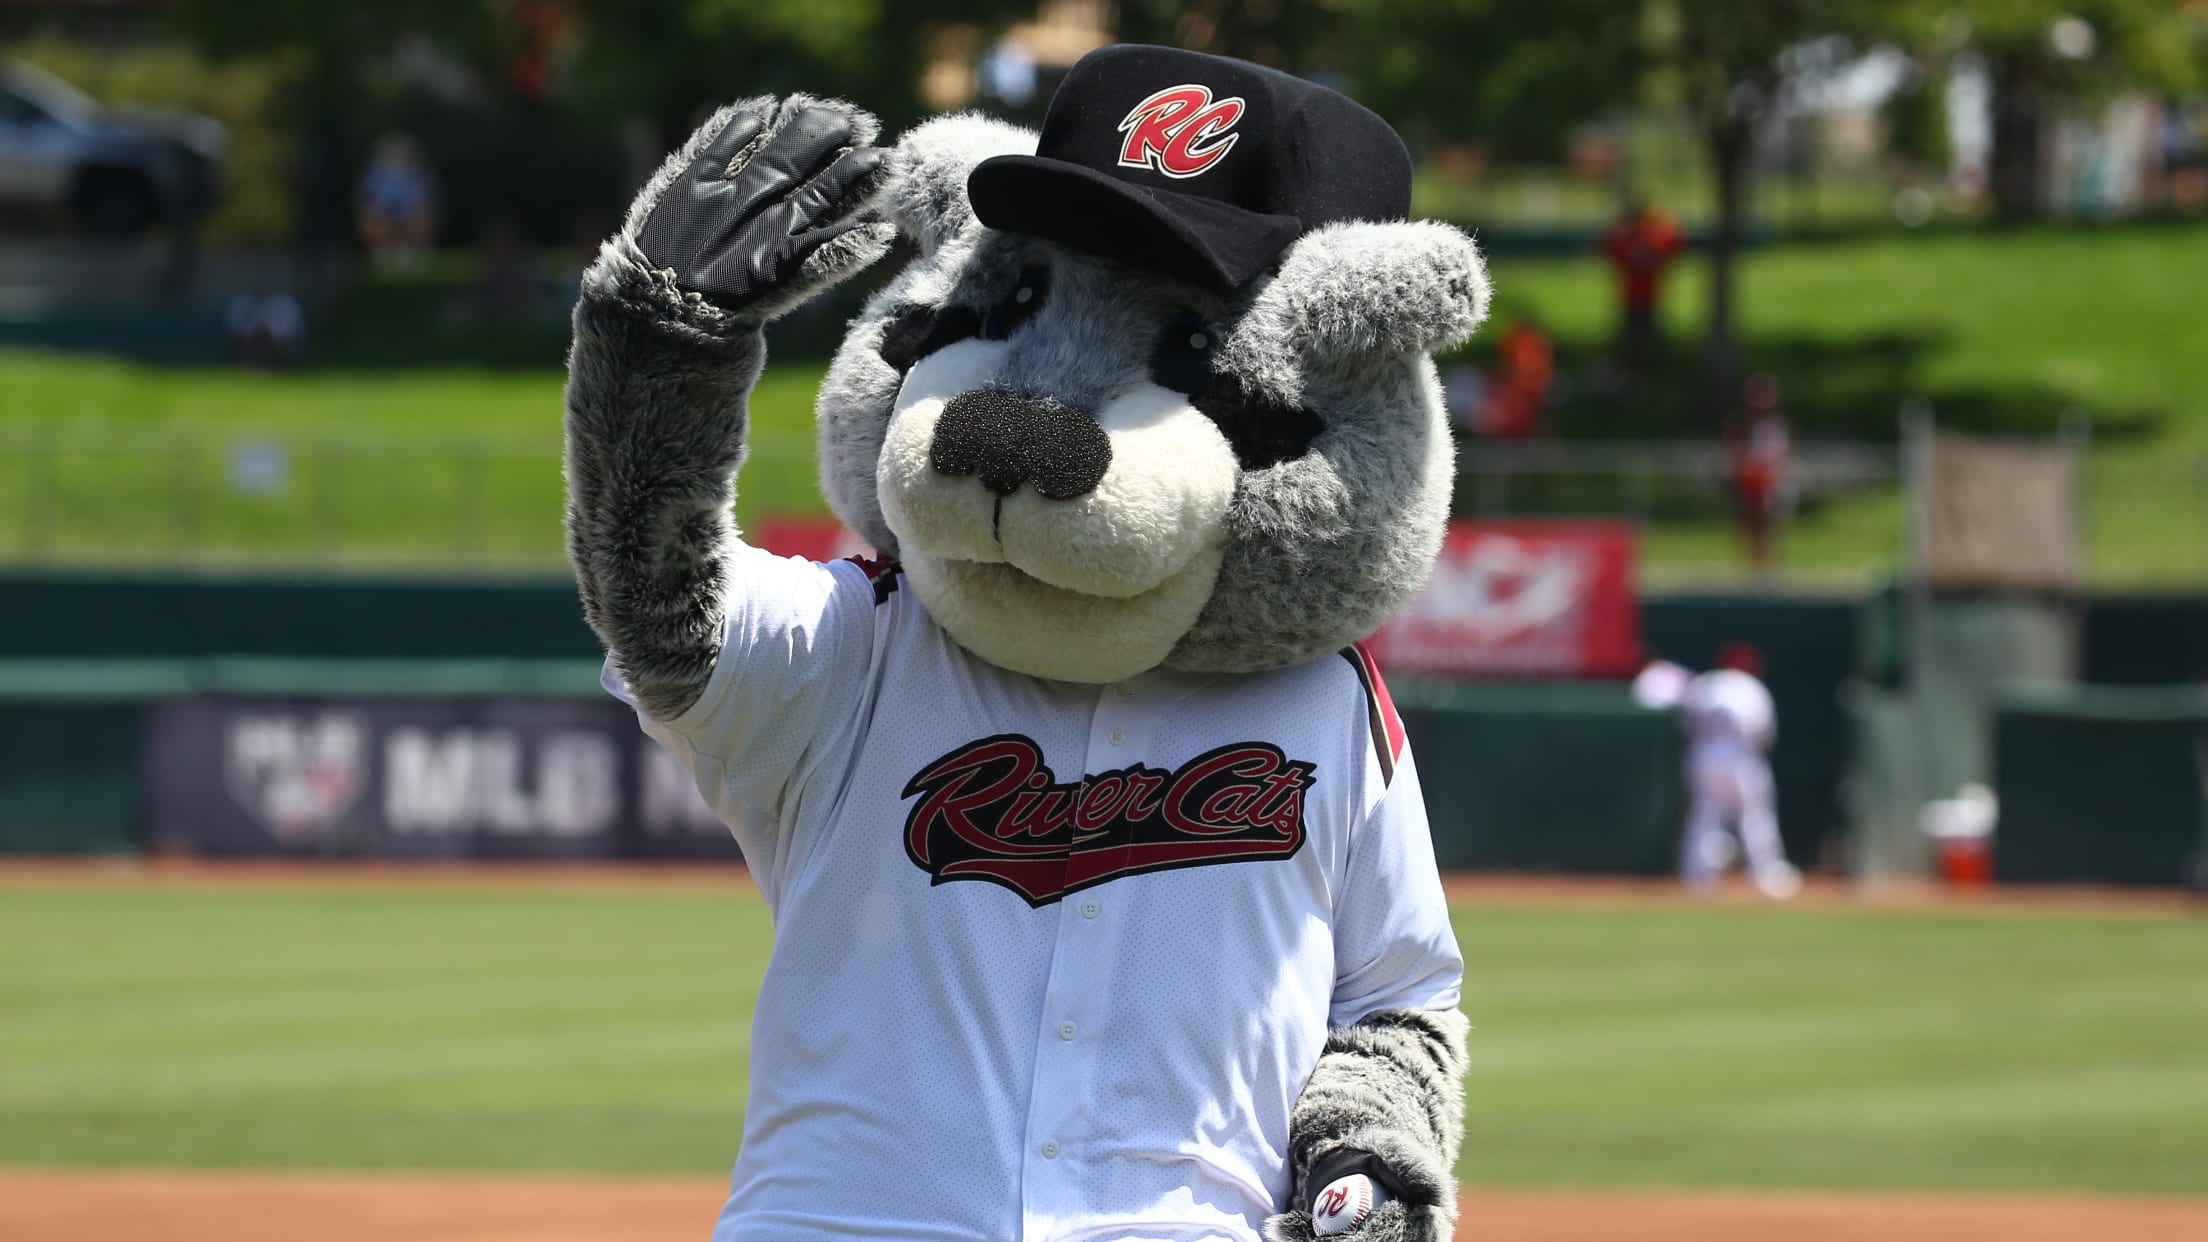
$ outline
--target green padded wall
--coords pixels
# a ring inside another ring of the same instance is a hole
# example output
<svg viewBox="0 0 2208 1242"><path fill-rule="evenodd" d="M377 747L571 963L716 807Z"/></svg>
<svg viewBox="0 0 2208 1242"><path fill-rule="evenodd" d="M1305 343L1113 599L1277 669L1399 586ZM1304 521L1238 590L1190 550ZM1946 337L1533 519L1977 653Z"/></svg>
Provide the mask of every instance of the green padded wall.
<svg viewBox="0 0 2208 1242"><path fill-rule="evenodd" d="M1524 686L1403 686L1395 688L1414 750L1440 864L1443 868L1656 874L1673 869L1683 812L1682 741L1676 713L1642 710L1618 686L1539 684Z"/></svg>
<svg viewBox="0 0 2208 1242"><path fill-rule="evenodd" d="M2166 684L2198 679L2208 672L2208 596L2148 595L2114 595L2094 598L2086 608L2083 627L2081 679L2088 682L2133 685Z"/></svg>
<svg viewBox="0 0 2208 1242"><path fill-rule="evenodd" d="M597 658L600 650L582 618L576 587L567 580L304 579L78 575L54 573L0 575L0 659L49 656L139 657L232 655L407 657Z"/></svg>
<svg viewBox="0 0 2208 1242"><path fill-rule="evenodd" d="M0 853L123 853L139 849L137 806L140 705L131 701L24 698L0 698Z"/></svg>
<svg viewBox="0 0 2208 1242"><path fill-rule="evenodd" d="M2067 687L2010 694L1997 709L1995 728L1996 791L2001 805L1995 852L1996 877L2005 882L2080 881L2168 885L2178 883L2182 863L2202 831L2203 793L2195 746L2208 731L2208 701L2194 688Z"/></svg>

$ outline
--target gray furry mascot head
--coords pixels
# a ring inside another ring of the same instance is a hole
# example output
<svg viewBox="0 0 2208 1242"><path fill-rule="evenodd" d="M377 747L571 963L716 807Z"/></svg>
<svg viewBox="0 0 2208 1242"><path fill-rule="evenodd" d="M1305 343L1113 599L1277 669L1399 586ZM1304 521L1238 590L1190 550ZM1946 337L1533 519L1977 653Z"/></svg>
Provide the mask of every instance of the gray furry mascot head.
<svg viewBox="0 0 2208 1242"><path fill-rule="evenodd" d="M974 115L943 116L880 149L873 119L847 105L799 96L722 108L654 176L583 281L568 395L569 540L587 616L609 649L609 680L734 827L778 921L776 960L760 1002L751 1118L723 1230L730 1238L850 1211L863 1190L809 1191L812 1153L873 1151L894 1168L849 1172L901 1194L867 1210L940 1235L1302 1237L1339 1226L1376 1240L1449 1236L1464 1054L1457 956L1399 723L1370 662L1348 651L1421 586L1442 538L1454 462L1430 352L1465 340L1486 314L1488 283L1472 240L1447 225L1409 221L1411 162L1389 126L1341 94L1271 69L1169 49L1119 46L1091 53L1065 78L1039 134ZM766 322L889 253L901 238L910 257L852 323L818 396L820 464L828 502L886 563L831 567L779 561L742 544L730 515ZM1156 902L1139 926L1199 947L1187 960L1126 951L1089 958L1090 994L1127 996L1121 1033L1090 1051L1031 970L1050 964L1061 898L1093 890L1079 917ZM1119 1057L1194 1065L1149 1101L1143 1126L1034 1147L1020 1133L1046 1078L1022 1023L1048 1020L1100 1111L1125 1106ZM913 1089L943 1061L900 1061L931 1046L968 1068L947 1114ZM861 1018L878 998L897 1038L867 1040ZM845 1030L880 1065L827 1056ZM883 919L931 934L871 939ZM960 1150L961 1178L926 1162ZM1031 1201L1057 1184L1055 1217ZM930 1018L947 996L973 1007Z"/></svg>
<svg viewBox="0 0 2208 1242"><path fill-rule="evenodd" d="M1095 54L1059 93L1041 135L973 116L948 116L912 131L892 151L880 206L920 251L852 326L819 399L822 469L829 500L848 525L900 560L931 613L966 648L1006 669L1081 682L1107 681L1155 666L1234 673L1281 667L1329 654L1370 633L1423 582L1441 539L1451 489L1452 449L1428 352L1465 339L1486 313L1487 280L1472 241L1447 225L1409 222L1410 164L1399 139L1375 116L1335 92L1252 66L1213 62L1198 86L1182 57L1143 47ZM1125 108L1119 97L1156 81L1169 84Z"/></svg>

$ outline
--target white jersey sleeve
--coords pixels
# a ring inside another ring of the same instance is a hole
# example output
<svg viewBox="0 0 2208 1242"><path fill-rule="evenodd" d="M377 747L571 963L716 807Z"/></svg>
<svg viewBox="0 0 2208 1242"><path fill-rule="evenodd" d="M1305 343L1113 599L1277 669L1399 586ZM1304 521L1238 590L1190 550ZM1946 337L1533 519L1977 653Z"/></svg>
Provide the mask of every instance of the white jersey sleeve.
<svg viewBox="0 0 2208 1242"><path fill-rule="evenodd" d="M1743 747L1757 751L1767 751L1776 741L1776 722L1774 702L1762 682L1748 673L1732 669L1717 669L1694 678L1685 700L1687 728L1694 742L1701 747Z"/></svg>
<svg viewBox="0 0 2208 1242"><path fill-rule="evenodd" d="M688 769L705 801L734 831L755 876L765 885L777 871L789 800L817 773L841 773L857 737L861 707L881 650L877 620L878 580L887 568L853 560L823 564L740 545L732 554L727 573L732 586L720 657L700 699L677 718L661 722L639 707L643 729ZM635 699L609 657L602 677L606 690L635 707Z"/></svg>
<svg viewBox="0 0 2208 1242"><path fill-rule="evenodd" d="M1415 765L1406 746L1391 778L1363 824L1351 834L1347 865L1335 907L1336 978L1329 1016L1329 1025L1344 1026L1385 1009L1453 1009L1459 1004L1464 963L1450 923Z"/></svg>

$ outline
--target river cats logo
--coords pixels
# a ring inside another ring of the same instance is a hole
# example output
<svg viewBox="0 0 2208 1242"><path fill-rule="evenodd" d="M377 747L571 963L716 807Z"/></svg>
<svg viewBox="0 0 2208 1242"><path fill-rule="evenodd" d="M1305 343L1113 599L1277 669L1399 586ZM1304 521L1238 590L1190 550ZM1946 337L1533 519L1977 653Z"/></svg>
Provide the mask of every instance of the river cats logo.
<svg viewBox="0 0 2208 1242"><path fill-rule="evenodd" d="M1240 96L1214 101L1208 86L1187 84L1160 90L1137 104L1119 124L1118 130L1127 135L1117 164L1137 168L1147 167L1175 179L1191 178L1207 170L1226 154L1240 137L1231 131L1244 113L1245 103Z"/></svg>
<svg viewBox="0 0 2208 1242"><path fill-rule="evenodd" d="M1246 742L1214 748L1170 771L1138 765L1059 783L1033 739L1006 733L965 744L924 767L905 787L900 797L915 800L904 825L907 855L938 884L969 879L1003 885L1036 907L1123 876L1188 867L1292 857L1305 842L1304 799L1316 768L1264 743Z"/></svg>

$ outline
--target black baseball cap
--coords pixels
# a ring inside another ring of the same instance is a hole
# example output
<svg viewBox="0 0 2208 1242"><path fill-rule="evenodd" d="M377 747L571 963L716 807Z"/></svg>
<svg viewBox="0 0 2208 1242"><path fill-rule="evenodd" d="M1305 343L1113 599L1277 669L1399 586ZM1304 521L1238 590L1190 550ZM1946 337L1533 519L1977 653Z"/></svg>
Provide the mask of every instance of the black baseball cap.
<svg viewBox="0 0 2208 1242"><path fill-rule="evenodd" d="M967 191L976 215L988 227L1047 238L1078 250L1225 291L1244 287L1302 234L1331 221L1405 219L1410 207L1411 165L1404 143L1385 121L1338 91L1246 61L1164 47L1112 44L1083 56L1069 71L1049 105L1035 155L984 159L970 173Z"/></svg>

